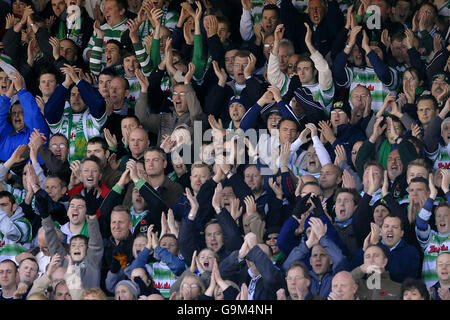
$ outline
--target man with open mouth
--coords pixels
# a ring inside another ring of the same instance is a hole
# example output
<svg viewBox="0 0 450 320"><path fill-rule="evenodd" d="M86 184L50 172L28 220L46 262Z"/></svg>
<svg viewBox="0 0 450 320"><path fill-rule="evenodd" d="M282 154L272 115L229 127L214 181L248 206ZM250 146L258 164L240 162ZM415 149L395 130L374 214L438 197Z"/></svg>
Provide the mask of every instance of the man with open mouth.
<svg viewBox="0 0 450 320"><path fill-rule="evenodd" d="M24 81L21 75L17 72L13 71L10 75L11 82L7 94L0 96L0 110L2 110L0 118L0 160L7 161L11 156L19 145L27 145L30 137L35 128L48 139L49 132L43 116L39 109L35 99L30 92L24 89ZM18 99L12 103L11 99L16 91ZM42 164L42 160L38 159Z"/></svg>
<svg viewBox="0 0 450 320"><path fill-rule="evenodd" d="M58 237L56 231L56 227L52 219L47 212L41 213L42 223L46 232L46 237L51 256L59 254L62 261L62 266L67 267L72 264L79 270L79 275L84 289L96 287L100 287L100 272L104 249L102 236L100 230L99 222L96 215L97 205L81 195L76 195L71 198L68 210L69 222L61 227L61 231L67 235L65 243L69 244L69 252L70 259L66 258L67 252L63 244Z"/></svg>

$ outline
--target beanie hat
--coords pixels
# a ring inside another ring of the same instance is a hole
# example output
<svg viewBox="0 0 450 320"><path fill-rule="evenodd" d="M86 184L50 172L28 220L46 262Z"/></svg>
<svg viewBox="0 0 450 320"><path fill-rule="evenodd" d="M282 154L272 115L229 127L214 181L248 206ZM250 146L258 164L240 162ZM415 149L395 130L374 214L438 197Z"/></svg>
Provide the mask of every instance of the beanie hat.
<svg viewBox="0 0 450 320"><path fill-rule="evenodd" d="M242 105L247 111L251 106L249 100L244 96L240 95L236 95L236 96L231 97L228 103L228 107L229 107L234 103L238 103Z"/></svg>
<svg viewBox="0 0 450 320"><path fill-rule="evenodd" d="M391 211L391 210L388 205L385 199L381 198L375 202L373 206L372 205L373 210L380 205L384 206L390 213Z"/></svg>
<svg viewBox="0 0 450 320"><path fill-rule="evenodd" d="M340 101L334 102L330 110L330 114L333 111L337 111L337 112L341 111L345 112L349 120L351 119L351 109L350 105L348 101L344 100L345 101Z"/></svg>
<svg viewBox="0 0 450 320"><path fill-rule="evenodd" d="M446 72L440 72L432 76L432 82L436 81L437 80L445 81L448 84L450 84L450 78L448 73Z"/></svg>
<svg viewBox="0 0 450 320"><path fill-rule="evenodd" d="M116 288L120 285L123 285L127 287L137 299L140 293L140 289L138 285L132 281L130 280L120 280L122 281L118 282L115 288Z"/></svg>
<svg viewBox="0 0 450 320"><path fill-rule="evenodd" d="M274 113L279 115L282 116L281 112L278 106L275 102L272 102L263 107L260 111L260 114L265 123L271 114Z"/></svg>

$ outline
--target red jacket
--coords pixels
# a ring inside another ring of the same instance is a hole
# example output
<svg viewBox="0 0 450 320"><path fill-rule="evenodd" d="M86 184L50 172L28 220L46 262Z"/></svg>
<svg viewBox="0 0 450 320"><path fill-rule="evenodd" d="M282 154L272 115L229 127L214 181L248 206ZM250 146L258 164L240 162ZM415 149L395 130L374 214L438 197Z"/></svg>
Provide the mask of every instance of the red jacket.
<svg viewBox="0 0 450 320"><path fill-rule="evenodd" d="M69 198L70 197L74 196L72 195L80 194L84 187L83 183L80 183L80 184L74 187L68 191ZM106 185L101 182L100 181L99 185L102 191L100 195L101 198L102 196L102 199L105 199L110 190ZM101 214L100 211L100 207L99 207L96 214L97 218L99 218Z"/></svg>

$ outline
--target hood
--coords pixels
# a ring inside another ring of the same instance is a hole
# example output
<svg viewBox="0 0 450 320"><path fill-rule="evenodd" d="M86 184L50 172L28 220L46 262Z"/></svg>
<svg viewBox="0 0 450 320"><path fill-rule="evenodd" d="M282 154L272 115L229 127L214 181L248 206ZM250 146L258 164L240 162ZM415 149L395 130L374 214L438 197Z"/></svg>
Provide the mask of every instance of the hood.
<svg viewBox="0 0 450 320"><path fill-rule="evenodd" d="M24 214L22 209L19 205L13 214L10 218L12 220L16 220L24 216Z"/></svg>

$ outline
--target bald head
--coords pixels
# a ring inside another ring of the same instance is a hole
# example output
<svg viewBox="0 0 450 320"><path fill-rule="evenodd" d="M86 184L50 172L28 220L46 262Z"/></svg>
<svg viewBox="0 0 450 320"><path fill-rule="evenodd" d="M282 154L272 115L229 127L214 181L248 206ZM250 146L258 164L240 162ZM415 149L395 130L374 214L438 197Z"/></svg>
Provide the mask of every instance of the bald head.
<svg viewBox="0 0 450 320"><path fill-rule="evenodd" d="M358 288L358 286L354 280L350 272L346 271L341 271L334 276L332 280L332 290L329 296L336 300L355 300L355 294Z"/></svg>

